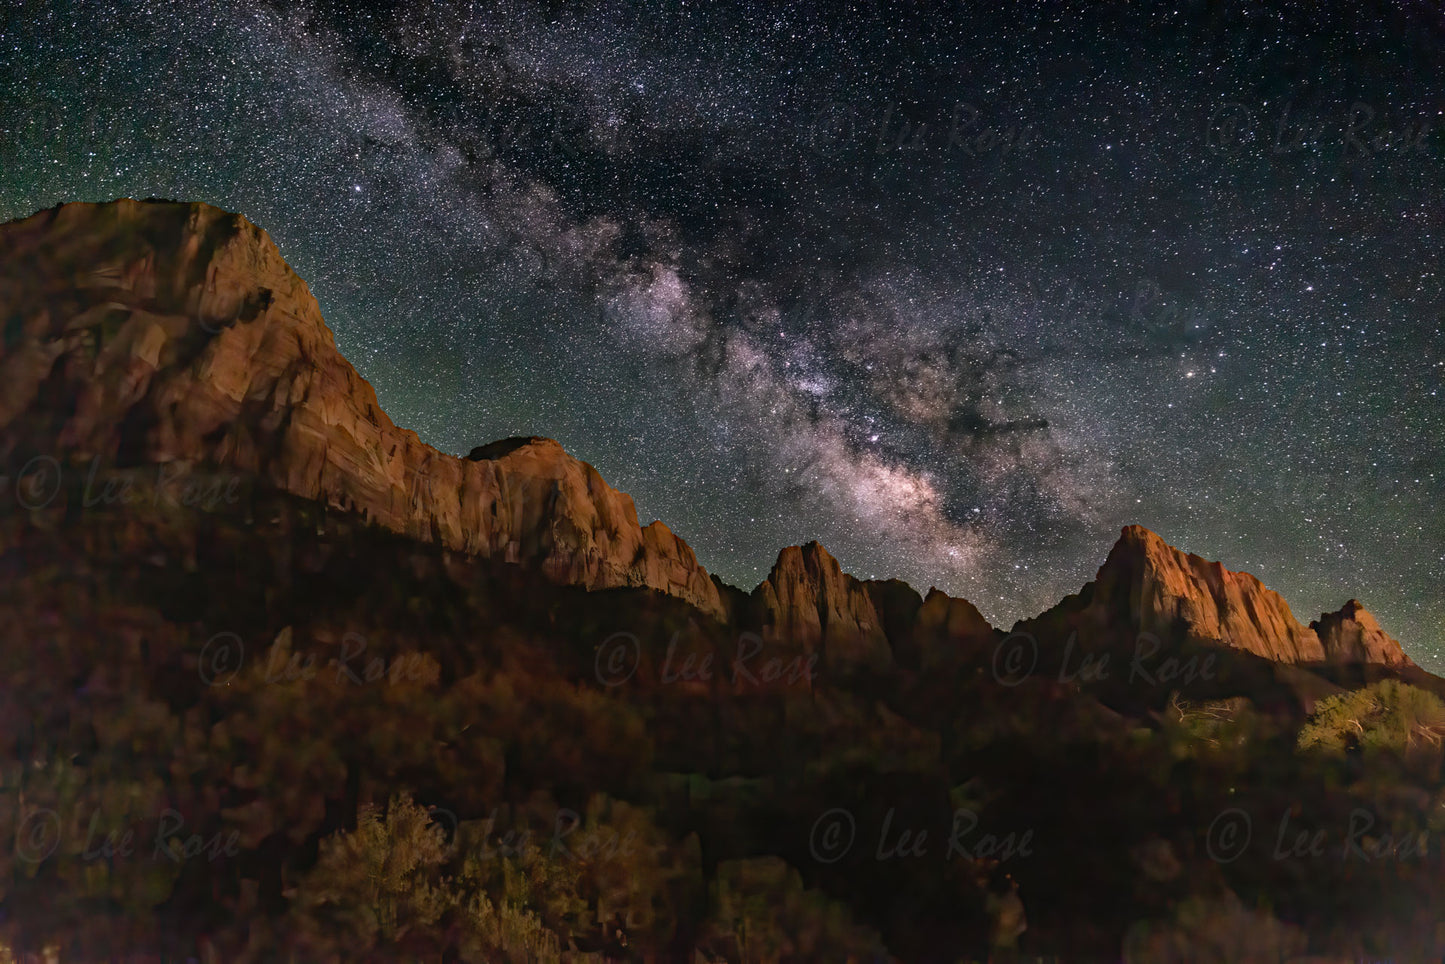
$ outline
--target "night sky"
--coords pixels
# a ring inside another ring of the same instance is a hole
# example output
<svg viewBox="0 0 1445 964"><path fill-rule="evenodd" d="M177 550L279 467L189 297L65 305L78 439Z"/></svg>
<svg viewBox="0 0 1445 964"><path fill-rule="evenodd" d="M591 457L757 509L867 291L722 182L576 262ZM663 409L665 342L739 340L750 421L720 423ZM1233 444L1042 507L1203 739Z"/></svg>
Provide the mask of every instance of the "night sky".
<svg viewBox="0 0 1445 964"><path fill-rule="evenodd" d="M261 224L315 294L343 352L371 382L392 419L453 454L514 433L553 436L690 542L708 569L747 589L766 575L780 547L817 538L855 575L899 578L969 598L998 626L1043 610L1090 579L1124 524L1138 521L1178 546L1262 577L1306 622L1356 596L1430 669L1445 669L1445 192L1445 23L1435 3L953 3L922 14L882 1L766 9L722 2L661 4L459 3L335 4L11 3L0 32L0 220L66 201L155 196L212 202Z"/></svg>

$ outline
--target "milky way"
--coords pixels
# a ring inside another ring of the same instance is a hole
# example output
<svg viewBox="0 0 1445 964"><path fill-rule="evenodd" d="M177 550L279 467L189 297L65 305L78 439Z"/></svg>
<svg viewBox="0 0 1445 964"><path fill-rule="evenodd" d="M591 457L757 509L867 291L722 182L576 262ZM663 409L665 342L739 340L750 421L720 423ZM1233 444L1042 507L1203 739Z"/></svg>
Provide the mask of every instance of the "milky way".
<svg viewBox="0 0 1445 964"><path fill-rule="evenodd" d="M582 15L555 4L10 4L0 41L0 218L18 217L62 201L154 196L214 202L264 226L315 293L344 353L372 383L393 420L452 453L511 434L551 435L688 540L712 572L747 588L764 576L781 546L818 538L850 572L963 594L1000 626L1043 609L1090 578L1123 524L1138 521L1177 545L1260 576L1306 621L1357 596L1426 665L1445 666L1445 359L1442 206L1445 154L1440 21L1427 4L1311 6L1182 3L1144 12L1123 4L940 4L926 17L879 1L763 9L730 4L604 4Z"/></svg>

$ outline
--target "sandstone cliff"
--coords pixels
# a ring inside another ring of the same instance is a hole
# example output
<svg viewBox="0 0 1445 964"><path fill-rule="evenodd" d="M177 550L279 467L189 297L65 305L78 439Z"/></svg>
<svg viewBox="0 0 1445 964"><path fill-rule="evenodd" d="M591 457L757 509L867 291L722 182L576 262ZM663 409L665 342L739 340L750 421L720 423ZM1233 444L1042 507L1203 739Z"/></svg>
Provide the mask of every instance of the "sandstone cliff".
<svg viewBox="0 0 1445 964"><path fill-rule="evenodd" d="M660 522L640 526L632 498L609 487L595 470L548 439L522 439L476 450L468 460L440 452L389 421L370 386L340 354L307 285L290 269L267 234L244 218L207 205L125 199L104 204L70 203L0 227L0 316L6 324L0 358L0 457L37 452L77 465L97 457L109 464L188 463L253 474L287 491L361 513L381 526L465 552L536 567L556 581L589 587L646 586L683 598L716 617L723 614L717 589L688 546Z"/></svg>
<svg viewBox="0 0 1445 964"><path fill-rule="evenodd" d="M659 521L641 527L633 501L551 439L511 438L480 446L463 459L439 451L390 421L367 383L338 351L315 300L264 231L240 216L203 204L126 200L102 204L67 204L0 227L0 460L41 453L82 469L93 459L116 466L159 464L232 470L360 515L376 524L462 552L531 567L560 583L596 588L648 587L673 595L738 628L758 626L766 639L818 652L831 669L934 669L962 657L987 657L998 636L972 605L932 589L925 600L903 582L855 580L817 543L783 549L768 578L747 597L710 577L687 545ZM1255 578L1174 548L1142 526L1128 526L1091 584L1019 629L1088 646L1130 644L1143 632L1168 645L1189 642L1227 646L1281 663L1414 665L1357 601L1305 628L1282 598Z"/></svg>
<svg viewBox="0 0 1445 964"><path fill-rule="evenodd" d="M926 673L963 659L989 659L1002 634L993 628L973 604L963 599L952 597L932 587L923 602L913 634L913 646L917 654L918 668Z"/></svg>
<svg viewBox="0 0 1445 964"><path fill-rule="evenodd" d="M911 670L930 670L977 652L994 641L996 633L973 605L932 588L926 600L900 580L861 580L843 572L837 560L816 541L783 549L769 575L753 592L754 610L765 640L790 644L821 655L821 665L830 670L882 670L894 666Z"/></svg>
<svg viewBox="0 0 1445 964"><path fill-rule="evenodd" d="M1369 662L1402 665L1411 663L1399 646L1357 602L1307 627L1300 624L1283 598L1251 574L1228 570L1222 565L1170 546L1158 535L1139 525L1126 526L1092 584L1035 619L1019 623L1015 630L1054 637L1074 636L1081 647L1135 645L1141 633L1157 638L1165 649L1185 643L1217 645L1236 649L1280 663Z"/></svg>
<svg viewBox="0 0 1445 964"><path fill-rule="evenodd" d="M1310 662L1323 660L1323 650L1317 638L1296 620L1284 599L1251 574L1230 571L1222 565L1172 547L1152 531L1136 525L1126 527L1099 573L1095 591L1097 604L1109 607L1125 603L1137 614L1139 631L1153 634L1166 641L1182 636L1199 641L1215 641L1280 662Z"/></svg>
<svg viewBox="0 0 1445 964"><path fill-rule="evenodd" d="M1334 663L1375 663L1393 666L1414 666L1397 641L1384 632L1375 618L1356 600L1350 600L1342 609L1334 613L1323 614L1320 619L1312 622L1309 628L1320 638L1327 660Z"/></svg>
<svg viewBox="0 0 1445 964"><path fill-rule="evenodd" d="M822 664L828 669L861 666L881 668L890 664L891 656L884 620L866 583L842 572L839 564L816 540L802 547L793 546L783 549L769 575L752 593L763 614L764 640L789 643L822 654Z"/></svg>

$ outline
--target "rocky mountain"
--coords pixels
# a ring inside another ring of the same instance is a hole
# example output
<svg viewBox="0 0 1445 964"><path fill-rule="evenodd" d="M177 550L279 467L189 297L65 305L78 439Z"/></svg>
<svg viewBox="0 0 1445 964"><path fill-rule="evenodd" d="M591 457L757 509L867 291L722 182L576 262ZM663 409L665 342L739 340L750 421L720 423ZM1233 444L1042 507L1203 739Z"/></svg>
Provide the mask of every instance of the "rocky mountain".
<svg viewBox="0 0 1445 964"><path fill-rule="evenodd" d="M843 573L839 564L816 540L802 547L783 548L769 576L753 592L764 613L764 638L789 641L810 651L821 651L824 666L862 665L880 668L890 664L892 657L885 622L885 584L863 582ZM900 601L915 612L922 600L905 585Z"/></svg>
<svg viewBox="0 0 1445 964"><path fill-rule="evenodd" d="M1412 848L1444 829L1445 682L1418 669L1357 601L1304 627L1268 587L1131 525L1082 591L1005 635L964 600L890 581L856 579L817 542L787 549L751 594L718 581L660 521L641 527L632 501L549 438L507 438L448 456L389 422L367 382L341 357L306 287L254 224L204 205L125 201L63 206L0 228L0 576L0 841L0 958L63 960L568 960L984 960L995 954L1001 917L1027 924L1019 950L1036 959L1160 962L1209 945L1219 958L1441 960L1445 865L1437 848ZM1087 673L1076 652L1129 650L1146 637L1160 649L1145 686L1119 661ZM239 497L175 501L126 493L227 477L246 482ZM379 892L375 866L410 866ZM1388 834L1355 834L1362 813ZM1352 714L1314 712L1328 698Z"/></svg>
<svg viewBox="0 0 1445 964"><path fill-rule="evenodd" d="M1027 633L1056 655L1072 641L1082 651L1120 649L1166 655L1187 645L1225 648L1286 665L1375 665L1394 668L1415 666L1396 640L1386 634L1357 600L1305 627L1295 618L1285 599L1254 576L1175 548L1144 526L1126 526L1092 583L1037 618L1020 622L1013 631ZM925 600L903 582L858 579L842 571L839 563L818 542L783 549L768 577L752 592L753 616L766 640L795 645L820 654L823 667L835 671L938 668L959 654L986 655L1003 638L969 602L932 589Z"/></svg>
<svg viewBox="0 0 1445 964"><path fill-rule="evenodd" d="M351 511L396 532L434 541L454 550L534 566L555 581L595 588L646 586L678 597L717 617L722 613L718 590L689 547L661 522L640 526L632 498L609 487L594 468L545 438L515 439L480 447L463 459L439 451L390 421L371 387L339 352L308 286L288 266L267 233L242 217L205 204L126 200L62 205L0 227L0 305L4 305L4 347L0 359L0 454L31 453L72 463L206 465L256 476L288 492Z"/></svg>
<svg viewBox="0 0 1445 964"><path fill-rule="evenodd" d="M1309 628L1320 639L1327 660L1333 663L1372 663L1395 667L1415 665L1404 652L1399 642L1385 633L1374 616L1367 611L1358 600L1350 600L1342 609L1334 613L1323 614L1319 620L1312 621Z"/></svg>
<svg viewBox="0 0 1445 964"><path fill-rule="evenodd" d="M847 672L922 667L994 640L995 632L971 604L932 590L926 600L903 582L856 580L818 543L783 549L771 572L736 613L688 545L660 521L640 526L633 500L550 439L526 436L480 445L462 459L440 451L390 421L371 387L338 351L313 296L262 228L207 204L125 200L103 204L69 203L0 227L0 301L6 311L0 363L0 458L29 453L62 459L70 464L201 466L243 473L290 493L350 511L385 528L469 554L535 568L555 582L592 588L647 587L687 601L709 616L759 630L764 639L820 654L823 667ZM1180 551L1141 526L1129 526L1083 593L1016 628L1090 645L1151 635L1168 645L1189 642L1223 645L1277 662L1414 664L1357 602L1306 627L1297 622L1285 600L1252 576Z"/></svg>
<svg viewBox="0 0 1445 964"><path fill-rule="evenodd" d="M965 649L994 642L997 633L972 604L932 588L925 600L910 586L898 580L861 580L842 571L840 563L817 542L782 549L768 577L752 591L753 615L766 641L800 646L808 653L819 652L822 667L837 672L878 671L894 667L914 670L944 664Z"/></svg>
<svg viewBox="0 0 1445 964"><path fill-rule="evenodd" d="M1058 641L1073 637L1081 649L1153 648L1155 639L1165 651L1187 644L1219 646L1248 653L1277 663L1302 664L1371 662L1394 666L1414 665L1400 647L1356 601L1307 627L1299 624L1285 600L1251 574L1231 571L1222 565L1168 545L1160 536L1139 525L1126 526L1092 583L1037 618L1020 622L1014 629Z"/></svg>

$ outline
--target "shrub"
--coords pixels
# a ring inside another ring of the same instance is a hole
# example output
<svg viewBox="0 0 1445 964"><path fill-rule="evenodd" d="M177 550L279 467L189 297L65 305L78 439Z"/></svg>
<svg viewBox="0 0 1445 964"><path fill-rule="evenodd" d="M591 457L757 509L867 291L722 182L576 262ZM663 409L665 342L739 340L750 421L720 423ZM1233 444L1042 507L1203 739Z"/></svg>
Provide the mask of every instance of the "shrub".
<svg viewBox="0 0 1445 964"><path fill-rule="evenodd" d="M1445 736L1445 704L1431 692L1393 680L1385 680L1361 689L1335 695L1320 701L1312 717L1299 733L1298 746L1302 749L1316 748L1339 751L1355 746L1365 749L1386 749L1399 752L1440 747Z"/></svg>
<svg viewBox="0 0 1445 964"><path fill-rule="evenodd" d="M306 878L298 896L298 909L312 929L335 942L342 951L367 952L379 942L394 944L413 930L427 929L436 923L454 901L439 878L446 851L443 830L430 822L427 811L404 796L392 797L384 819L373 804L362 808L355 832L337 834L321 842L319 861Z"/></svg>

